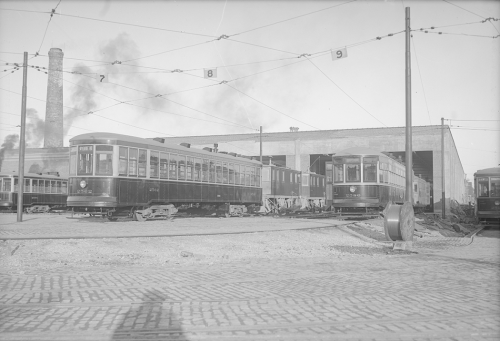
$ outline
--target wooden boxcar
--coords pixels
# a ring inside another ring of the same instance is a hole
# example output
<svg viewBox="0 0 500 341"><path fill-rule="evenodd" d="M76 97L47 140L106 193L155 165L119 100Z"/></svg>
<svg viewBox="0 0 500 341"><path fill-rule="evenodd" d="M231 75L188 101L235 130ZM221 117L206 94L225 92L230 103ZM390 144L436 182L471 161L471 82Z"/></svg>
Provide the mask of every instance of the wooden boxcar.
<svg viewBox="0 0 500 341"><path fill-rule="evenodd" d="M498 223L500 220L500 167L495 167L479 170L474 174L475 200L475 216L481 221L494 222Z"/></svg>
<svg viewBox="0 0 500 341"><path fill-rule="evenodd" d="M46 212L52 209L58 208L62 208L66 206L68 181L56 175L49 174L27 173L24 176L23 201L23 206L26 211L30 213L35 212ZM17 208L19 184L19 177L17 173L0 173L0 208L6 210L13 210Z"/></svg>
<svg viewBox="0 0 500 341"><path fill-rule="evenodd" d="M70 168L68 206L76 212L86 212L105 215L112 221L118 215L134 216L139 220L154 217L169 216L180 207L226 207L229 213L240 212L252 205L261 205L262 198L261 181L261 165L258 161L226 154L191 148L187 144L179 145L165 143L154 140L110 133L90 133L77 136L70 140Z"/></svg>

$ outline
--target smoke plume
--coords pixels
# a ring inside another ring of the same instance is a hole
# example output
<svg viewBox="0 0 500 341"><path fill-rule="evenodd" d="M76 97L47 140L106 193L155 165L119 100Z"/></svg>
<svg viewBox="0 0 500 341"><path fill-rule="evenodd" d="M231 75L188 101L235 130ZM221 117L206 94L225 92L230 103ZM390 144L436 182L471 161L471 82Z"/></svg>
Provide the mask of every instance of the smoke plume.
<svg viewBox="0 0 500 341"><path fill-rule="evenodd" d="M18 143L19 141L19 135L17 134L13 134L6 136L6 137L0 149L0 170L1 170L5 152L8 150L14 149Z"/></svg>
<svg viewBox="0 0 500 341"><path fill-rule="evenodd" d="M26 112L27 117L26 124L26 146L32 148L37 148L41 147L43 142L44 136L44 128L45 124L44 120L39 118L35 109L28 108Z"/></svg>

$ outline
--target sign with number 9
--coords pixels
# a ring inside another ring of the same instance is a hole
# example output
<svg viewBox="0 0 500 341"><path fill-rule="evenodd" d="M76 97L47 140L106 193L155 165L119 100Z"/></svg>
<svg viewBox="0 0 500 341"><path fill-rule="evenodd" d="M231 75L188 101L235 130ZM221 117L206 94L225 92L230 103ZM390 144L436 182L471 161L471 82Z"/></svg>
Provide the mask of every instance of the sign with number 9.
<svg viewBox="0 0 500 341"><path fill-rule="evenodd" d="M342 58L346 58L347 56L347 50L346 48L342 48L344 49L332 50L332 58L334 61Z"/></svg>

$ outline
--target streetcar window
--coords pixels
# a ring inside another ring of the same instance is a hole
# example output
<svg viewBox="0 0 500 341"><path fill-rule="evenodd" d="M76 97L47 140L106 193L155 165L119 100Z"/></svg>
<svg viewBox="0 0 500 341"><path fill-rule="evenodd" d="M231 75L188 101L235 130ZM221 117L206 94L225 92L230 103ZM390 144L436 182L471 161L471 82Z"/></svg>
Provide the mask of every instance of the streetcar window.
<svg viewBox="0 0 500 341"><path fill-rule="evenodd" d="M137 162L138 150L134 148L130 148L129 151L129 176L137 176Z"/></svg>
<svg viewBox="0 0 500 341"><path fill-rule="evenodd" d="M93 171L93 146L79 146L78 149L78 169L77 174L80 175L92 175Z"/></svg>
<svg viewBox="0 0 500 341"><path fill-rule="evenodd" d="M251 186L255 186L256 185L255 172L255 167L250 167L250 184Z"/></svg>
<svg viewBox="0 0 500 341"><path fill-rule="evenodd" d="M55 183L56 189L56 193L62 193L61 186L61 181L56 181Z"/></svg>
<svg viewBox="0 0 500 341"><path fill-rule="evenodd" d="M229 182L230 184L234 184L235 183L234 178L234 164L230 163L228 165Z"/></svg>
<svg viewBox="0 0 500 341"><path fill-rule="evenodd" d="M39 193L45 193L45 181L43 180L39 180Z"/></svg>
<svg viewBox="0 0 500 341"><path fill-rule="evenodd" d="M172 179L176 180L177 178L177 155L175 154L170 154L169 173L169 178Z"/></svg>
<svg viewBox="0 0 500 341"><path fill-rule="evenodd" d="M252 172L251 167L247 166L245 168L245 180L246 178L245 184L248 186L252 185L251 184L251 180Z"/></svg>
<svg viewBox="0 0 500 341"><path fill-rule="evenodd" d="M359 182L360 180L360 165L358 164L346 164L346 181L349 182Z"/></svg>
<svg viewBox="0 0 500 341"><path fill-rule="evenodd" d="M194 161L195 165L194 166L194 180L197 181L201 181L201 170L202 166L201 161L202 163L201 159L197 158L195 158Z"/></svg>
<svg viewBox="0 0 500 341"><path fill-rule="evenodd" d="M181 180L185 180L186 176L185 168L186 164L186 156L180 155L177 156L178 164L178 179Z"/></svg>
<svg viewBox="0 0 500 341"><path fill-rule="evenodd" d="M204 182L208 182L209 180L209 160L207 159L203 159L202 170L202 181Z"/></svg>
<svg viewBox="0 0 500 341"><path fill-rule="evenodd" d="M290 175L289 180L290 184L291 183L293 182L293 174L292 173L288 174Z"/></svg>
<svg viewBox="0 0 500 341"><path fill-rule="evenodd" d="M51 193L51 181L47 180L45 182L45 193Z"/></svg>
<svg viewBox="0 0 500 341"><path fill-rule="evenodd" d="M193 180L194 174L194 165L193 158L191 157L187 157L186 175L187 180Z"/></svg>
<svg viewBox="0 0 500 341"><path fill-rule="evenodd" d="M159 152L155 151L151 151L150 154L150 177L153 178L158 178L159 176Z"/></svg>
<svg viewBox="0 0 500 341"><path fill-rule="evenodd" d="M216 182L218 183L222 183L222 168L221 161L216 161Z"/></svg>
<svg viewBox="0 0 500 341"><path fill-rule="evenodd" d="M96 145L96 175L112 175L113 173L112 169L113 151L113 146L105 145Z"/></svg>
<svg viewBox="0 0 500 341"><path fill-rule="evenodd" d="M142 149L139 149L138 169L138 175L141 177L146 177L147 163L147 151Z"/></svg>
<svg viewBox="0 0 500 341"><path fill-rule="evenodd" d="M307 174L303 174L302 177L302 182L303 186L309 186L309 176L308 178Z"/></svg>
<svg viewBox="0 0 500 341"><path fill-rule="evenodd" d="M168 178L168 165L169 161L168 154L166 153L160 153L160 178L164 178L164 179Z"/></svg>
<svg viewBox="0 0 500 341"><path fill-rule="evenodd" d="M2 191L7 192L11 192L11 187L12 181L11 183L11 178L4 178L3 181L2 187Z"/></svg>
<svg viewBox="0 0 500 341"><path fill-rule="evenodd" d="M334 167L334 181L335 183L339 183L344 182L344 173L343 164L335 164Z"/></svg>
<svg viewBox="0 0 500 341"><path fill-rule="evenodd" d="M226 184L229 182L229 174L227 166L227 162L223 162L222 165L222 182Z"/></svg>
<svg viewBox="0 0 500 341"><path fill-rule="evenodd" d="M240 165L236 165L234 166L235 168L235 184L239 185L241 183L240 180Z"/></svg>
<svg viewBox="0 0 500 341"><path fill-rule="evenodd" d="M481 197L488 197L489 195L489 178L478 178L478 196Z"/></svg>
<svg viewBox="0 0 500 341"><path fill-rule="evenodd" d="M333 166L331 162L326 162L325 165L326 178L328 183L331 183L333 178Z"/></svg>
<svg viewBox="0 0 500 341"><path fill-rule="evenodd" d="M213 183L215 183L215 162L213 160L209 160L209 181Z"/></svg>
<svg viewBox="0 0 500 341"><path fill-rule="evenodd" d="M490 177L491 188L490 197L499 197L500 195L500 178L498 177L492 177L491 179Z"/></svg>
<svg viewBox="0 0 500 341"><path fill-rule="evenodd" d="M14 181L14 192L18 192L18 178L15 178Z"/></svg>
<svg viewBox="0 0 500 341"><path fill-rule="evenodd" d="M128 148L126 147L119 147L119 175L122 175L126 176L127 175L128 163L128 157L129 159L128 152Z"/></svg>
<svg viewBox="0 0 500 341"><path fill-rule="evenodd" d="M248 185L247 180L246 182L247 176L247 171L246 166L241 165L240 176L240 181L241 185Z"/></svg>
<svg viewBox="0 0 500 341"><path fill-rule="evenodd" d="M256 178L256 186L259 187L261 186L261 168L259 167L257 167Z"/></svg>
<svg viewBox="0 0 500 341"><path fill-rule="evenodd" d="M25 179L24 182L25 180L24 192L31 192L30 179Z"/></svg>
<svg viewBox="0 0 500 341"><path fill-rule="evenodd" d="M366 182L376 182L377 180L377 167L376 163L364 163L363 166L363 181Z"/></svg>
<svg viewBox="0 0 500 341"><path fill-rule="evenodd" d="M67 182L65 181L64 180L61 184L61 193L65 194L69 193L67 191Z"/></svg>
<svg viewBox="0 0 500 341"><path fill-rule="evenodd" d="M35 179L33 179L32 182L32 192L36 193L39 192L38 184L39 180Z"/></svg>
<svg viewBox="0 0 500 341"><path fill-rule="evenodd" d="M71 147L70 148L70 155L69 170L69 174L72 175L76 175L76 171L77 153L77 147L75 146Z"/></svg>

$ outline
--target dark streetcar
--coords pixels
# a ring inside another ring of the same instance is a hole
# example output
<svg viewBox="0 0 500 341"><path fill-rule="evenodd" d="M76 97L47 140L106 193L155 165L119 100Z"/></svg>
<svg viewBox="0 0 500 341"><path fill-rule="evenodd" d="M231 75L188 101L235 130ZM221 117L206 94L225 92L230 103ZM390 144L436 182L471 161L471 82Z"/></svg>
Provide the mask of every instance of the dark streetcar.
<svg viewBox="0 0 500 341"><path fill-rule="evenodd" d="M335 154L333 158L332 208L340 212L355 212L364 213L372 211L376 212L383 208L389 203L403 203L405 198L405 165L383 153L362 147L354 147ZM415 206L422 209L430 205L430 184L418 177L413 178L413 198Z"/></svg>
<svg viewBox="0 0 500 341"><path fill-rule="evenodd" d="M24 176L23 201L24 210L28 213L43 212L47 212L53 209L66 207L68 181L56 175L49 174L27 173ZM19 184L19 179L18 174L12 173L13 174L0 173L0 209L11 211L17 209Z"/></svg>
<svg viewBox="0 0 500 341"><path fill-rule="evenodd" d="M500 167L494 167L476 171L474 175L475 199L476 199L475 208L475 214L479 221L490 222L498 224L500 221Z"/></svg>
<svg viewBox="0 0 500 341"><path fill-rule="evenodd" d="M187 144L181 145L170 144L159 141L111 133L88 133L70 139L70 168L68 206L74 211L106 216L111 220L116 220L117 215L127 215L141 221L151 218L164 218L169 217L181 208L195 207L200 209L224 211L227 215L239 215L262 204L261 175L262 165L257 161L231 154L219 153L191 148Z"/></svg>

